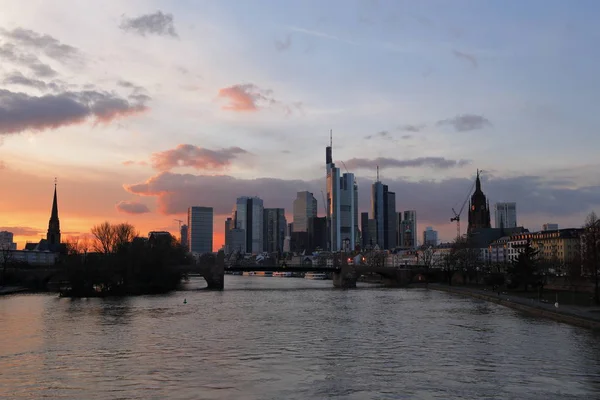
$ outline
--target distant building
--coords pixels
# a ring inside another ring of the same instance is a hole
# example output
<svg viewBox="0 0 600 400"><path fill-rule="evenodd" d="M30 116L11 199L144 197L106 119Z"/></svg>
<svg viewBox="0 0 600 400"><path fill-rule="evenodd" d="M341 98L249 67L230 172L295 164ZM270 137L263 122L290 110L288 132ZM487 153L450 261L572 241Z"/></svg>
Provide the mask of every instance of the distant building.
<svg viewBox="0 0 600 400"><path fill-rule="evenodd" d="M235 221L235 228L244 230L246 235L245 248L246 253L260 254L263 250L264 233L263 229L264 221L264 211L263 200L257 197L239 197L237 199L234 211Z"/></svg>
<svg viewBox="0 0 600 400"><path fill-rule="evenodd" d="M491 228L489 204L484 193L482 192L481 187L480 175L478 169L476 179L476 186L469 205L468 222L468 227L467 231L468 233L475 229L486 228Z"/></svg>
<svg viewBox="0 0 600 400"><path fill-rule="evenodd" d="M193 253L209 253L213 251L213 207L207 207L193 206L188 209L188 218L187 222L188 230L188 250Z"/></svg>
<svg viewBox="0 0 600 400"><path fill-rule="evenodd" d="M517 226L516 202L510 202L508 203L504 202L500 202L495 204L494 208L495 210L495 228L513 228Z"/></svg>
<svg viewBox="0 0 600 400"><path fill-rule="evenodd" d="M376 225L376 236L372 238L374 243L378 245L380 249L392 249L396 247L397 225L396 220L395 193L388 190L388 186L381 183L378 176L377 181L372 185L371 202L371 213Z"/></svg>
<svg viewBox="0 0 600 400"><path fill-rule="evenodd" d="M423 239L422 244L425 246L437 246L438 242L438 232L432 229L434 228L430 227L426 227L425 231L423 231Z"/></svg>
<svg viewBox="0 0 600 400"><path fill-rule="evenodd" d="M368 212L362 212L361 215L361 246L364 250L368 246L370 241L368 225L369 217Z"/></svg>
<svg viewBox="0 0 600 400"><path fill-rule="evenodd" d="M293 227L295 232L308 232L309 228L309 219L317 217L317 201L311 192L305 191L297 192L297 196L293 203Z"/></svg>
<svg viewBox="0 0 600 400"><path fill-rule="evenodd" d="M309 250L312 252L318 249L325 250L327 243L327 221L326 217L314 217L309 220Z"/></svg>
<svg viewBox="0 0 600 400"><path fill-rule="evenodd" d="M403 215L400 224L400 231L401 233L400 237L401 241L400 246L405 249L414 249L418 246L417 235L417 215L415 210L408 210L403 212Z"/></svg>
<svg viewBox="0 0 600 400"><path fill-rule="evenodd" d="M285 210L282 208L264 208L263 215L263 250L270 253L276 252L278 253L282 253L283 249L287 224L285 216Z"/></svg>
<svg viewBox="0 0 600 400"><path fill-rule="evenodd" d="M542 225L542 231L548 231L555 230L559 230L559 225L555 223L547 223Z"/></svg>
<svg viewBox="0 0 600 400"><path fill-rule="evenodd" d="M14 237L12 232L4 231L0 231L0 250L16 250L16 243L12 242Z"/></svg>
<svg viewBox="0 0 600 400"><path fill-rule="evenodd" d="M187 250L188 248L188 226L184 224L182 224L180 230L180 242L183 247Z"/></svg>

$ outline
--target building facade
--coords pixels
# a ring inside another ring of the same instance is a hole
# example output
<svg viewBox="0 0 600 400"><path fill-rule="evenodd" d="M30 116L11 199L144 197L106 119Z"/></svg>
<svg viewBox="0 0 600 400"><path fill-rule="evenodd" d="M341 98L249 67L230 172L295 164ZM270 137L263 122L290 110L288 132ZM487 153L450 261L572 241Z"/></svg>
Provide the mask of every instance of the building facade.
<svg viewBox="0 0 600 400"><path fill-rule="evenodd" d="M16 250L16 243L13 242L14 237L12 232L4 231L0 231L0 250Z"/></svg>
<svg viewBox="0 0 600 400"><path fill-rule="evenodd" d="M213 252L213 207L208 207L194 206L188 208L188 219L187 223L188 229L188 249L190 252L199 254Z"/></svg>
<svg viewBox="0 0 600 400"><path fill-rule="evenodd" d="M187 251L188 247L188 227L186 224L182 224L180 230L180 243Z"/></svg>
<svg viewBox="0 0 600 400"><path fill-rule="evenodd" d="M438 232L432 229L434 228L430 227L426 227L425 231L423 231L423 240L422 242L423 246L437 246L438 242Z"/></svg>
<svg viewBox="0 0 600 400"><path fill-rule="evenodd" d="M263 200L257 197L244 197L237 198L235 208L233 214L233 218L235 218L235 228L244 230L246 235L245 248L246 253L260 254L263 250L264 230L263 231L264 219L264 211Z"/></svg>
<svg viewBox="0 0 600 400"><path fill-rule="evenodd" d="M407 249L414 249L418 246L417 235L417 215L415 210L408 210L403 212L402 218L400 224L400 241L401 239L400 247Z"/></svg>
<svg viewBox="0 0 600 400"><path fill-rule="evenodd" d="M317 201L312 192L305 191L297 192L297 196L293 203L293 227L295 232L308 232L309 228L309 219L317 217Z"/></svg>
<svg viewBox="0 0 600 400"><path fill-rule="evenodd" d="M495 204L494 208L495 214L495 228L512 228L517 227L517 223L516 202L500 202Z"/></svg>
<svg viewBox="0 0 600 400"><path fill-rule="evenodd" d="M285 216L285 210L282 208L265 208L263 212L263 250L270 253L282 253L283 251L285 236L286 236L287 222Z"/></svg>
<svg viewBox="0 0 600 400"><path fill-rule="evenodd" d="M395 193L388 190L388 186L383 184L378 180L372 185L371 198L371 211L372 217L375 221L376 229L376 236L372 238L374 243L378 245L380 249L392 249L396 247L397 239L397 229L395 199Z"/></svg>
<svg viewBox="0 0 600 400"><path fill-rule="evenodd" d="M557 230L559 229L559 225L555 223L547 223L542 225L542 231L546 231Z"/></svg>

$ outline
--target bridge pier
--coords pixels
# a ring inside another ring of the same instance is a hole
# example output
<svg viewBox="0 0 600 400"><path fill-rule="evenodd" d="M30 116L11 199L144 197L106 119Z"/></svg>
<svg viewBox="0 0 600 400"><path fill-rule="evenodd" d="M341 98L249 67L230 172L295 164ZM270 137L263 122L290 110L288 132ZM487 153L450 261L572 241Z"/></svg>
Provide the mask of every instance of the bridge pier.
<svg viewBox="0 0 600 400"><path fill-rule="evenodd" d="M356 284L358 277L356 270L351 266L343 265L339 271L333 272L333 283L334 287L347 289L348 288L356 288Z"/></svg>
<svg viewBox="0 0 600 400"><path fill-rule="evenodd" d="M216 261L214 265L210 265L202 274L207 283L207 289L214 290L224 290L224 253L221 249L217 254Z"/></svg>
<svg viewBox="0 0 600 400"><path fill-rule="evenodd" d="M386 275L382 275L383 281L384 286L394 288L403 287L408 286L411 280L410 271L402 270L396 270L389 273L384 274Z"/></svg>

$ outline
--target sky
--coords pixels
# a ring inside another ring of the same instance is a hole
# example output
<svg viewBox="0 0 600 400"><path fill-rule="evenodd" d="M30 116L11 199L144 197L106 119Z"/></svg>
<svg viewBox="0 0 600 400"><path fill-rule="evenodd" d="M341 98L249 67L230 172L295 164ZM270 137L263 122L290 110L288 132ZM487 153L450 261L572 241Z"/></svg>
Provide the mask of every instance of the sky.
<svg viewBox="0 0 600 400"><path fill-rule="evenodd" d="M296 191L312 190L319 204L319 215L324 215L321 191L325 191L325 147L333 130L333 161L358 176L360 212L370 210L370 188L379 165L381 181L396 193L397 211L416 209L419 232L431 225L445 242L455 236L452 207L458 211L468 195L477 170L482 170L482 187L491 204L501 201L516 201L518 224L535 231L552 221L563 227L580 227L590 210L600 211L600 112L600 48L599 2L593 0L563 1L392 0L270 1L255 0L189 1L0 1L0 230L14 231L19 248L46 235L56 177L62 238L85 236L93 225L106 221L132 223L145 236L150 229L177 232L189 206L214 206L215 251L222 246L224 223L239 196L261 196L266 207L284 207L290 223ZM464 211L462 229L467 229Z"/></svg>

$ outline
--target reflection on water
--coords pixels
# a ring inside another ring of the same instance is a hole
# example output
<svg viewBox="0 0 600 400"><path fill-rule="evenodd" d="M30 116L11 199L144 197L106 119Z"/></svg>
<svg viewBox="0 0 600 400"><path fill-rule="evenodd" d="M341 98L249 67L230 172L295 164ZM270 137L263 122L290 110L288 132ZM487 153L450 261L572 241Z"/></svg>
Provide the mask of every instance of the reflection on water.
<svg viewBox="0 0 600 400"><path fill-rule="evenodd" d="M164 296L147 296L123 299L64 299L43 295L20 295L0 298L0 398L147 399L314 399L334 397L348 399L390 398L431 399L467 398L571 399L600 398L600 340L591 331L527 316L497 305L428 290L391 290L367 286L350 291L333 290L330 281L312 281L301 279L227 276L225 292L183 291ZM193 280L186 286L191 289L202 286L199 280Z"/></svg>

